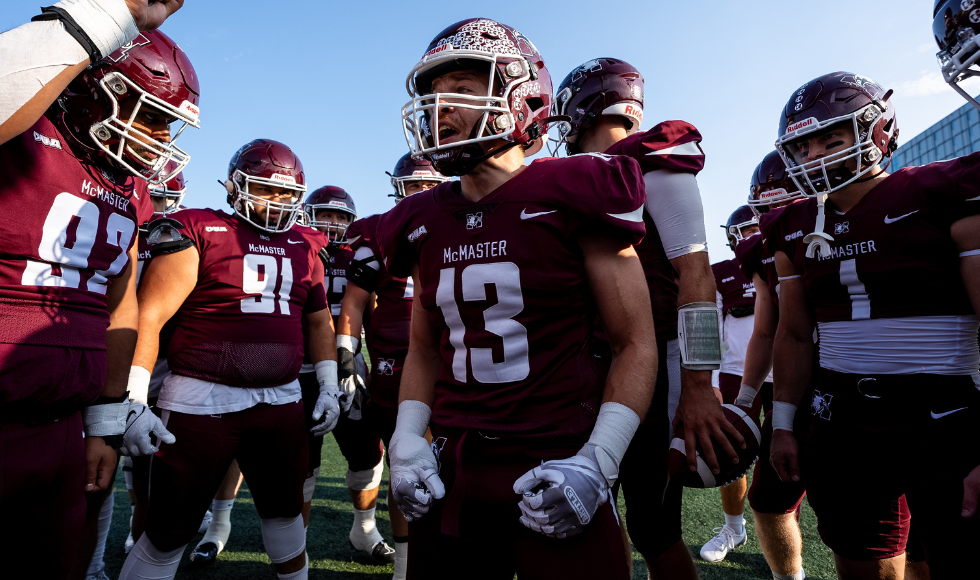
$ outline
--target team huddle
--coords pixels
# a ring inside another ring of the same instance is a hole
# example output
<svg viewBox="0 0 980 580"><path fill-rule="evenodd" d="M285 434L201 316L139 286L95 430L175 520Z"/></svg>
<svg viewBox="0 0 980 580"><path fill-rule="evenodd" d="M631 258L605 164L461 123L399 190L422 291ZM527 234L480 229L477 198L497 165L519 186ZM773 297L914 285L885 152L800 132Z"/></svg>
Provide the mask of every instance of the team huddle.
<svg viewBox="0 0 980 580"><path fill-rule="evenodd" d="M354 511L350 545L394 569L393 578L631 578L631 546L644 557L650 578L698 578L681 530L683 487L720 487L725 523L701 550L702 559L718 562L747 541L743 504L748 497L761 548L775 580L804 579L799 513L806 496L842 579L969 578L971 549L980 539L980 454L970 439L980 415L980 154L887 173L900 134L891 91L856 73L834 72L809 81L791 94L780 116L774 147L751 173L748 200L734 194L725 229L735 258L710 265L698 175L705 165L701 133L686 121L662 121L643 132L644 78L622 58L596 58L576 67L556 86L542 54L524 34L485 17L462 20L437 34L406 77L410 100L400 111L408 149L389 174L395 205L383 214L359 217L352 194L332 184L312 189L298 153L284 143L259 137L241 146L220 178L229 207L203 210L187 199L182 173L192 156L176 145L183 130L201 128L200 87L191 60L159 27L182 1L62 0L22 27L0 34L0 197L19 219L0 223L0 521L7 522L0 550L13 577L101 579L120 457L133 512L120 579L174 578L188 544L202 532L187 567L210 567L229 541L231 509L244 479L254 499L266 551L279 579L308 578L307 531L325 435L332 433L347 463L345 482ZM980 110L958 82L980 73L980 8L971 0L935 0L934 27L945 80ZM387 461L391 541L380 534L374 516ZM551 155L527 161L549 144Z"/></svg>

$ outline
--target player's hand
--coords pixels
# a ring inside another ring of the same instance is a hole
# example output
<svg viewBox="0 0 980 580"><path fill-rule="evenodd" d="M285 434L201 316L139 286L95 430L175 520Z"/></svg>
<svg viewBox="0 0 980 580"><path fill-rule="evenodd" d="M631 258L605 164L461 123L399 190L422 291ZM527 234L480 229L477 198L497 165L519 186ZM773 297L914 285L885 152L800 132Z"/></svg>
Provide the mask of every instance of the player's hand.
<svg viewBox="0 0 980 580"><path fill-rule="evenodd" d="M714 394L716 399L718 400L719 404L724 404L724 398L719 388L713 388Z"/></svg>
<svg viewBox="0 0 980 580"><path fill-rule="evenodd" d="M774 429L772 438L770 454L770 461L780 480L786 483L800 481L799 454L799 445L793 433L784 429Z"/></svg>
<svg viewBox="0 0 980 580"><path fill-rule="evenodd" d="M107 489L110 484L111 478L117 467L118 459L117 453L100 437L94 436L85 438L86 458L85 491L92 493L99 492Z"/></svg>
<svg viewBox="0 0 980 580"><path fill-rule="evenodd" d="M962 516L965 518L972 518L977 517L980 506L980 466L976 466L964 480L964 495L962 507L963 507Z"/></svg>
<svg viewBox="0 0 980 580"><path fill-rule="evenodd" d="M127 5L139 30L143 31L157 29L171 15L180 9L184 5L184 0L126 0Z"/></svg>
<svg viewBox="0 0 980 580"><path fill-rule="evenodd" d="M682 391L677 411L673 423L675 431L679 425L683 423L688 463L692 471L697 471L698 442L705 461L713 473L718 474L720 470L712 439L717 442L729 457L732 463L739 463L739 456L725 435L731 436L744 450L745 446L744 439L738 431L726 418L710 383L710 372L682 369Z"/></svg>
<svg viewBox="0 0 980 580"><path fill-rule="evenodd" d="M119 450L122 455L135 456L151 455L159 451L159 447L152 442L151 434L156 437L158 442L173 444L176 440L175 436L168 431L161 420L145 404L131 400L126 422L126 429L123 435L123 443Z"/></svg>
<svg viewBox="0 0 980 580"><path fill-rule="evenodd" d="M594 458L580 454L567 459L547 461L527 472L516 481L513 487L515 493L523 495L519 504L522 514L520 521L525 527L549 537L564 538L580 534L590 522L598 508L608 500L609 492L607 481Z"/></svg>
<svg viewBox="0 0 980 580"><path fill-rule="evenodd" d="M431 446L425 438L416 434L396 429L391 439L389 451L391 489L395 500L406 520L410 522L419 519L428 512L433 501L445 497L445 487L438 474L438 463Z"/></svg>
<svg viewBox="0 0 980 580"><path fill-rule="evenodd" d="M310 429L311 434L316 437L323 436L332 431L336 426L340 417L341 409L338 399L340 395L336 384L321 383L320 388L320 393L317 399L312 415L313 421L321 421Z"/></svg>

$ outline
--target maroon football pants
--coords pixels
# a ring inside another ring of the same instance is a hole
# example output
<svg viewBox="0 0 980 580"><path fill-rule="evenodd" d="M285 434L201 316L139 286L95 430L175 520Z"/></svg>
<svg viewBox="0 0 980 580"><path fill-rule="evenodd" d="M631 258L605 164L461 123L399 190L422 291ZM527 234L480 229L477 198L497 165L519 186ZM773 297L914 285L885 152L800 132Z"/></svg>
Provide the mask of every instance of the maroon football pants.
<svg viewBox="0 0 980 580"><path fill-rule="evenodd" d="M972 577L976 567L968 556L980 541L980 518L962 519L963 478L980 463L980 448L976 444L976 425L980 422L980 394L968 376L910 375L880 376L857 385L864 377L821 370L814 392L810 433L804 447L802 466L810 503L818 517L818 529L825 543L837 554L850 560L871 560L897 556L905 551L911 513L934 580Z"/></svg>
<svg viewBox="0 0 980 580"><path fill-rule="evenodd" d="M152 457L150 467L149 504L145 533L160 551L170 551L186 544L193 538L233 459L237 459L261 519L290 518L300 515L303 504L303 484L306 478L308 457L302 401L280 405L261 404L243 411L218 415L195 415L163 411L166 428L177 438L173 445L162 444L160 451Z"/></svg>
<svg viewBox="0 0 980 580"><path fill-rule="evenodd" d="M84 488L86 459L80 412L76 412L66 419L44 424L0 424L0 560L5 578L34 578L57 579L66 577L76 557L87 508Z"/></svg>
<svg viewBox="0 0 980 580"><path fill-rule="evenodd" d="M629 579L629 571L618 522L611 502L604 503L582 533L570 538L554 539L528 529L520 523L519 496L513 492L513 483L542 460L566 458L575 454L581 445L539 447L527 441L485 438L479 432L470 431L441 437L436 432L433 444L439 450L440 477L446 486L446 498L436 501L425 517L409 524L408 579L457 580L465 569L465 577L471 580L511 580L515 573L521 578L565 580L573 578ZM474 554L487 554L491 557L482 558L474 565Z"/></svg>

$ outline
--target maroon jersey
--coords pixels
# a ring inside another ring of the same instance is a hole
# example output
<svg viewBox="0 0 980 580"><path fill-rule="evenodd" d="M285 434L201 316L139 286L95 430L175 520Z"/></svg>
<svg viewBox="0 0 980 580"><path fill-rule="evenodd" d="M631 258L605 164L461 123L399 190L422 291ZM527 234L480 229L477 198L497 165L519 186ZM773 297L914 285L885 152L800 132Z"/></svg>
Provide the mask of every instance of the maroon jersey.
<svg viewBox="0 0 980 580"><path fill-rule="evenodd" d="M770 296L775 300L777 299L778 276L776 272L774 258L767 249L763 235L755 235L744 239L738 243L735 249L736 261L739 266L742 276L751 281L754 274L758 274L767 285L769 289ZM764 214L763 218L771 214Z"/></svg>
<svg viewBox="0 0 980 580"><path fill-rule="evenodd" d="M329 304L336 329L337 319L340 314L342 300L347 288L347 279L349 267L354 254L350 246L346 244L341 244L330 255L326 273L326 281L327 303Z"/></svg>
<svg viewBox="0 0 980 580"><path fill-rule="evenodd" d="M238 217L213 209L185 209L167 216L183 226L177 232L192 241L200 255L198 282L177 313L178 324L168 350L168 362L173 373L231 386L264 388L286 384L297 378L303 357L302 316L327 308L323 265L317 253L327 244L326 237L311 228L295 225L288 231L276 234L264 234ZM150 225L152 232L159 222Z"/></svg>
<svg viewBox="0 0 980 580"><path fill-rule="evenodd" d="M145 182L126 173L98 168L73 152L72 147L80 147L66 131L62 132L57 122L43 116L28 130L0 146L0 201L8 217L0 226L0 343L60 346L105 350L109 315L105 305L108 283L122 274L129 265L128 251L136 241L137 224L149 219L153 211Z"/></svg>
<svg viewBox="0 0 980 580"><path fill-rule="evenodd" d="M413 283L411 278L393 278L382 265L376 291L377 302L368 324L367 334L371 351L391 355L399 353L403 356L408 347L411 320L413 296ZM376 214L353 222L348 232L348 238L355 253L366 247L375 256L381 256L376 230L382 215Z"/></svg>
<svg viewBox="0 0 980 580"><path fill-rule="evenodd" d="M715 279L717 291L722 296L722 313L727 313L731 308L753 306L755 302L755 289L753 283L742 273L735 259L731 259L714 264L711 266Z"/></svg>
<svg viewBox="0 0 980 580"><path fill-rule="evenodd" d="M377 229L382 255L391 275L405 277L419 264L418 298L440 335L442 365L436 382L432 421L435 427L469 429L534 436L587 436L594 425L604 383L590 350L597 315L576 236L593 235L612 237L633 245L645 234L641 217L645 193L638 163L627 157L589 154L560 159L539 159L475 204L459 195L459 183L445 183L407 198L381 217Z"/></svg>
<svg viewBox="0 0 980 580"><path fill-rule="evenodd" d="M637 160L644 174L656 170L665 170L696 174L704 167L704 156L700 147L701 135L695 127L683 121L665 121L647 131L634 134L616 143L604 152L609 155L624 155ZM648 212L644 211L643 216L647 236L635 248L643 266L649 289L658 342L677 338L677 299L679 290L676 281L677 275L666 254L655 224Z"/></svg>
<svg viewBox="0 0 980 580"><path fill-rule="evenodd" d="M850 211L842 216L827 206L825 231L833 237L830 255L806 258L803 237L813 231L817 213L816 200L812 199L786 206L773 224L767 238L768 249L786 253L803 277L810 303L818 322L921 316L973 314L960 274L960 258L950 235L950 224L964 217L980 213L980 153L949 161L902 169L888 177L863 197Z"/></svg>

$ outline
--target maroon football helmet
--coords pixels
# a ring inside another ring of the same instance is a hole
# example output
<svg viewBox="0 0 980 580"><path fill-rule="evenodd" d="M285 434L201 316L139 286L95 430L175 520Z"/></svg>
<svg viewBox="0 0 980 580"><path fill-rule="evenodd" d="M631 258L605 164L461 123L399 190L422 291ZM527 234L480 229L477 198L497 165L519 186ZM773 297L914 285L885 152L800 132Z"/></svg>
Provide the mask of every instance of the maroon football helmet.
<svg viewBox="0 0 980 580"><path fill-rule="evenodd" d="M637 69L623 60L611 58L597 58L584 63L569 73L558 87L553 106L552 115L569 117L567 121L561 121L557 125L561 141L566 143L568 154L574 153L576 136L587 129L599 115L620 115L629 122L628 134L637 131L643 119L644 79Z"/></svg>
<svg viewBox="0 0 980 580"><path fill-rule="evenodd" d="M453 176L465 174L489 156L482 147L483 142L502 139L525 148L527 156L539 151L547 132L547 123L552 101L552 81L541 56L529 39L511 27L486 18L471 18L452 25L437 35L407 77L407 90L412 99L402 109L403 128L412 155L427 157L441 174ZM438 100L452 100L452 107L481 111L483 115L466 139L449 144L439 144L439 112L446 104L439 104ZM488 94L482 95L453 93L431 94L431 85L435 78L459 70L485 70L488 76Z"/></svg>
<svg viewBox="0 0 980 580"><path fill-rule="evenodd" d="M227 200L237 214L263 231L274 233L288 231L297 220L302 208L302 199L306 189L304 169L301 162L289 147L277 141L266 139L257 139L241 147L234 155L229 165L228 178L224 183L228 196ZM258 184L291 190L292 194L287 201L274 201L249 193L249 184ZM260 206L265 208L264 219L255 212Z"/></svg>
<svg viewBox="0 0 980 580"><path fill-rule="evenodd" d="M774 150L768 154L755 169L752 176L748 200L748 204L757 217L775 207L779 207L795 200L806 197L787 174L785 165L779 153Z"/></svg>
<svg viewBox="0 0 980 580"><path fill-rule="evenodd" d="M828 195L854 182L874 178L872 172L897 149L898 130L894 108L889 101L892 94L870 79L848 72L835 72L817 78L805 84L792 94L781 115L776 148L783 160L789 175L804 194L818 198L818 214L815 232L803 239L810 244L806 256L813 258L817 246L825 256L831 251L828 242L834 239L824 232L824 203ZM816 135L828 132L835 128L846 129L853 132L855 144L839 151L811 161L804 160L806 141Z"/></svg>
<svg viewBox="0 0 980 580"><path fill-rule="evenodd" d="M753 209L747 205L743 205L736 209L729 217L726 224L721 227L725 228L730 248L734 251L737 244L747 237L759 234L757 232L748 236L743 235L743 229L752 226L759 226L759 219Z"/></svg>
<svg viewBox="0 0 980 580"><path fill-rule="evenodd" d="M169 37L157 30L143 32L134 40L87 68L70 83L58 100L69 132L88 149L96 147L124 168L154 184L162 184L169 181L187 165L191 157L174 143L188 125L199 129L199 85L196 73L187 56ZM138 113L148 110L172 122L182 122L181 128L172 133L169 142L156 139L134 128L132 124ZM132 109L127 118L121 118L120 105L131 105Z"/></svg>
<svg viewBox="0 0 980 580"><path fill-rule="evenodd" d="M387 173L391 179L391 183L395 192L388 197L396 197L396 202L408 196L405 190L405 184L409 182L427 182L427 189L452 179L439 173L428 159L413 157L410 152L401 157L396 164L393 173Z"/></svg>
<svg viewBox="0 0 980 580"><path fill-rule="evenodd" d="M306 217L304 225L319 229L328 235L330 242L345 242L346 231L350 223L357 219L356 207L350 194L340 187L334 186L323 186L311 193L303 204L303 210ZM345 213L350 216L350 222L346 223L318 219L317 210L324 210Z"/></svg>
<svg viewBox="0 0 980 580"><path fill-rule="evenodd" d="M960 82L974 76L980 76L980 40L977 35L980 31L980 4L975 0L935 0L933 16L933 33L939 48L937 56L945 81L957 92L976 108L980 110L980 103L972 96L959 86Z"/></svg>

